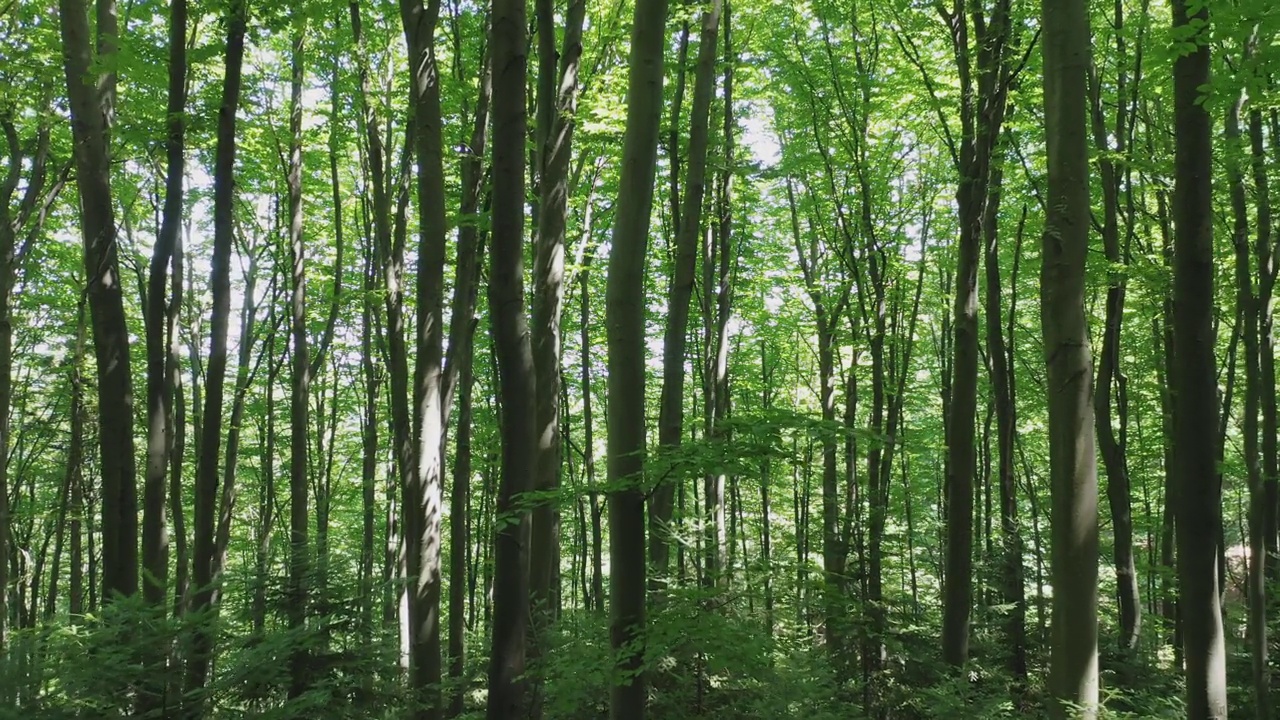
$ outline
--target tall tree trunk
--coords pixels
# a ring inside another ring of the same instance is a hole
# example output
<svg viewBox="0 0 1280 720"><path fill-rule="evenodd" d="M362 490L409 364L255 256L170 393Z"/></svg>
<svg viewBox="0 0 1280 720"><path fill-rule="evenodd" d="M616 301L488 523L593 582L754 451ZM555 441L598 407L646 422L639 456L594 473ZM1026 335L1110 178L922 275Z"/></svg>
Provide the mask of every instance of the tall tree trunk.
<svg viewBox="0 0 1280 720"><path fill-rule="evenodd" d="M168 323L167 303L168 273L181 230L184 196L187 0L172 0L169 21L168 135L166 141L167 164L164 209L159 232L151 260L147 296L146 331L148 415L147 461L144 491L143 563L147 576L143 591L147 601L158 606L163 604L167 588L168 546L164 514L169 462L172 398L166 364L169 348L165 330Z"/></svg>
<svg viewBox="0 0 1280 720"><path fill-rule="evenodd" d="M493 205L491 214L492 242L489 300L502 410L501 425L502 465L496 511L502 520L494 532L494 624L492 629L487 716L491 720L527 716L529 706L524 677L529 611L529 516L521 496L532 489L540 456L534 416L537 386L525 304L523 257L525 185L523 158L527 126L525 92L527 58L525 48L525 0L493 0L491 32L494 132L492 170Z"/></svg>
<svg viewBox="0 0 1280 720"><path fill-rule="evenodd" d="M13 397L13 341L12 296L23 254L16 243L18 231L24 230L38 206L51 201L59 193L60 182L50 191L48 200L44 198L48 178L47 169L50 150L50 129L47 123L41 122L36 132L34 150L25 148L11 117L6 113L0 113L0 124L8 153L8 161L4 177L0 182L0 662L4 661L8 647L9 615L8 602L10 541L12 533L9 500L9 461L11 446L10 415ZM17 189L24 179L24 167L29 167L24 188L14 213L13 202ZM42 218L36 218L30 231L34 233L42 223Z"/></svg>
<svg viewBox="0 0 1280 720"><path fill-rule="evenodd" d="M608 462L610 546L610 636L617 680L610 689L610 720L642 720L646 713L646 684L643 672L646 620L645 500L642 486L645 444L645 260L652 207L657 145L661 114L667 0L638 0L633 15L628 77L626 130L622 155L622 173L617 197L609 263L606 303L608 354Z"/></svg>
<svg viewBox="0 0 1280 720"><path fill-rule="evenodd" d="M1236 301L1243 325L1242 334L1245 358L1245 386L1243 394L1242 447L1249 497L1247 541L1249 549L1246 585L1249 641L1253 665L1252 685L1256 716L1261 719L1270 717L1267 610L1266 551L1264 535L1265 495L1260 464L1259 437L1260 398L1258 316L1256 310L1252 270L1252 246L1250 234L1247 192L1243 173L1237 154L1241 137L1240 115L1247 96L1240 91L1226 110L1224 138L1228 144L1226 165L1233 221L1232 242L1235 258Z"/></svg>
<svg viewBox="0 0 1280 720"><path fill-rule="evenodd" d="M234 228L234 197L233 177L236 147L236 115L240 98L241 76L248 9L246 0L234 0L227 8L225 71L217 128L214 176L214 244L211 268L213 307L210 319L211 345L207 364L196 478L193 577L195 585L194 610L206 615L197 629L188 665L188 691L202 691L205 685L213 655L216 632L209 615L214 608L216 583L220 580L215 574L215 515L218 503L218 470L223 419L223 402L228 348L227 341L230 310L230 267ZM197 718L203 715L202 700L189 703L188 717Z"/></svg>
<svg viewBox="0 0 1280 720"><path fill-rule="evenodd" d="M115 5L111 0L98 0L98 50L96 56L91 48L87 8L84 0L59 0L59 15L79 193L87 292L98 381L98 407L102 517L102 593L104 601L135 594L138 588L137 484L133 432L132 374L110 178L109 133L114 96L114 69L96 82L90 77L92 67L116 68Z"/></svg>
<svg viewBox="0 0 1280 720"><path fill-rule="evenodd" d="M1183 626L1188 719L1195 720L1227 717L1226 657L1218 582L1221 489L1217 479L1215 438L1218 431L1218 406L1213 327L1214 289L1212 167L1212 132L1208 110L1203 103L1202 89L1210 82L1209 13L1207 6L1192 7L1186 0L1173 0L1174 31L1189 30L1194 47L1174 60L1174 121L1175 141L1173 322L1174 346L1171 386L1178 388L1174 398L1174 474L1178 490L1176 527L1181 619Z"/></svg>
<svg viewBox="0 0 1280 720"><path fill-rule="evenodd" d="M1092 364L1085 307L1085 266L1089 242L1090 210L1088 173L1087 78L1091 55L1087 3L1082 0L1042 0L1046 132L1048 156L1047 213L1042 245L1041 318L1047 372L1052 520L1051 574L1054 587L1050 671L1051 712L1054 717L1095 718L1098 710L1097 591L1098 508L1092 389Z"/></svg>
<svg viewBox="0 0 1280 720"><path fill-rule="evenodd" d="M1123 271L1112 270L1106 295L1103 336L1095 386L1094 409L1097 438L1107 478L1107 493L1113 528L1113 562L1115 566L1119 612L1119 642L1121 649L1128 651L1136 648L1141 626L1141 602L1133 549L1133 527L1130 484L1125 447L1117 438L1113 422L1112 386L1124 382L1120 368L1121 350L1120 345L1126 286ZM1119 204L1120 181L1115 163L1110 157L1109 135L1115 137L1117 145L1114 152L1122 155L1126 152L1127 78L1123 67L1117 82L1118 107L1116 128L1108 128L1103 108L1101 81L1095 68L1091 68L1090 115L1094 143L1097 149L1103 199L1102 239L1107 262L1115 269L1124 265L1120 243ZM1124 41L1119 38L1124 25L1119 6L1114 20L1119 54L1123 63ZM1122 427L1126 422L1127 406L1117 401Z"/></svg>
<svg viewBox="0 0 1280 720"><path fill-rule="evenodd" d="M83 307L77 317L76 336L72 360L70 433L68 453L68 464L75 474L70 489L70 531L69 619L72 626L81 622L85 611L85 567L87 563L84 550L85 520L87 511L85 499L84 456L85 411L83 368L83 353L85 329ZM92 543L88 553L92 556Z"/></svg>
<svg viewBox="0 0 1280 720"><path fill-rule="evenodd" d="M578 276L580 284L580 332L581 384L583 415L583 460L587 491L590 495L591 515L591 561L590 608L598 613L604 610L602 539L600 492L596 485L595 444L593 408L591 321L590 298L590 266L595 253L584 253L582 268ZM592 229L589 222L584 242L589 242Z"/></svg>
<svg viewBox="0 0 1280 720"><path fill-rule="evenodd" d="M460 399L450 507L451 559L449 657L449 675L456 688L449 701L448 715L452 717L463 713L466 688L462 681L466 668L465 630L467 579L474 580L468 573L471 550L470 516L472 461L471 441L473 368L479 269L484 250L484 236L478 218L485 183L484 154L489 126L489 108L492 95L491 69L487 52L481 61L477 100L469 147L461 162L463 190L460 212L464 219L458 231L457 262L447 356L442 389L442 423L446 429L455 394Z"/></svg>
<svg viewBox="0 0 1280 720"><path fill-rule="evenodd" d="M286 610L288 627L297 634L305 627L308 601L309 569L308 529L311 520L308 510L309 421L311 373L306 314L306 252L303 234L303 200L302 105L306 24L306 19L296 7L293 13L289 118L290 140L286 182L288 195L290 279L290 326L292 338L290 396L290 515L289 519L290 541ZM297 699L308 689L307 655L302 642L289 650L289 699Z"/></svg>
<svg viewBox="0 0 1280 720"><path fill-rule="evenodd" d="M685 184L679 200L684 205L676 217L675 262L667 308L663 348L663 378L659 410L659 445L665 452L678 448L683 438L685 351L688 329L689 309L694 287L705 189L711 101L715 93L719 22L723 0L711 0L710 6L703 12L691 112ZM653 582L662 584L669 570L670 539L677 479L659 481L650 500L649 531L649 549L654 573ZM678 479L682 475L678 470L671 475Z"/></svg>
<svg viewBox="0 0 1280 720"><path fill-rule="evenodd" d="M471 428L472 423L473 369L474 345L468 342L456 361L461 363L458 385L458 411L456 445L452 475L450 532L451 558L449 612L450 623L448 652L450 660L449 676L455 687L449 706L448 715L453 718L463 713L466 693L464 679L466 667L465 633L466 629L466 592L468 587L470 546L470 523L472 459Z"/></svg>
<svg viewBox="0 0 1280 720"><path fill-rule="evenodd" d="M951 332L949 386L945 389L947 453L945 471L947 533L942 640L944 661L957 668L967 662L969 650L969 621L972 603L973 502L977 444L975 434L979 358L978 313L978 271L987 204L997 197L999 173L992 173L1012 76L1012 41L1016 37L1008 0L998 0L989 10L980 4L973 8L957 0L950 11L938 6L949 28L961 86L961 138L958 146L950 145L950 152L962 180L956 194L960 220ZM970 21L973 25L974 47L970 47Z"/></svg>
<svg viewBox="0 0 1280 720"><path fill-rule="evenodd" d="M400 0L401 17L409 53L410 98L413 113L412 142L417 168L416 185L419 221L417 298L416 361L412 394L414 446L403 501L408 569L413 579L409 595L408 624L410 631L410 686L421 698L420 720L436 720L443 710L440 689L442 672L439 612L441 596L441 443L443 422L441 393L443 296L446 231L439 69L435 37L440 11L440 0Z"/></svg>
<svg viewBox="0 0 1280 720"><path fill-rule="evenodd" d="M553 496L560 486L562 441L560 433L561 318L564 289L565 228L570 191L569 178L578 89L578 71L582 50L582 32L585 16L586 0L574 0L568 8L562 52L556 53L554 8L552 0L538 0L535 4L539 49L539 68L536 131L539 147L539 210L534 242L532 345L536 374L536 400L535 415L537 451L535 490L546 495L536 506L532 517L531 600L534 606L534 649L539 648L538 638L558 604L558 589L553 586L559 552L559 500ZM540 716L540 693L536 694L533 717Z"/></svg>

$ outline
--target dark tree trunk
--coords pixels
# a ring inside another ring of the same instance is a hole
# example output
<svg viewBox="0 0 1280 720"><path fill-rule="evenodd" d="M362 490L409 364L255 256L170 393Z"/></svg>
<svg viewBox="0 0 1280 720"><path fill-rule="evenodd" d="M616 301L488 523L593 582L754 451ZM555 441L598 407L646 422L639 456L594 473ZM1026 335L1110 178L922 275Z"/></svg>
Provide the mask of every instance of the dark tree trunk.
<svg viewBox="0 0 1280 720"><path fill-rule="evenodd" d="M1188 719L1196 720L1227 717L1226 655L1219 594L1219 540L1221 493L1217 472L1218 399L1213 317L1215 311L1214 288L1212 168L1212 132L1208 109L1203 103L1203 88L1210 82L1209 11L1205 5L1193 11L1186 0L1173 1L1174 30L1200 25L1189 37L1197 46L1174 60L1174 116L1175 145L1173 322L1174 346L1171 385L1177 389L1174 399L1174 475L1178 490L1176 523L1180 610L1184 637Z"/></svg>
<svg viewBox="0 0 1280 720"><path fill-rule="evenodd" d="M215 516L218 504L219 459L223 420L223 400L228 350L227 341L230 310L230 268L234 229L234 197L233 177L236 147L236 115L240 98L241 76L248 8L246 0L234 0L227 8L225 70L217 127L214 176L214 244L211 268L213 307L210 320L211 345L206 370L204 413L199 442L196 480L193 575L195 585L194 610L205 615L196 632L187 668L189 692L198 692L204 689L213 655L216 633L211 616L216 604L215 585L221 580L216 574ZM189 702L188 717L197 718L203 715L202 701Z"/></svg>
<svg viewBox="0 0 1280 720"><path fill-rule="evenodd" d="M100 0L98 10L98 52L92 51L87 9L84 0L59 0L59 13L79 194L87 293L98 382L98 408L102 517L102 593L104 601L138 592L137 482L133 432L132 376L115 219L110 182L109 133L114 95L114 70L95 83L90 76L92 67L116 67L114 2Z"/></svg>
<svg viewBox="0 0 1280 720"><path fill-rule="evenodd" d="M303 92L306 19L295 9L293 17L291 64L290 139L287 178L289 224L291 360L290 401L290 439L289 526L290 543L286 607L287 624L292 632L300 632L305 626L308 605L309 565L308 531L311 519L308 510L309 423L311 370L306 317L306 253L303 234L302 157L302 96ZM307 654L300 642L289 652L289 698L299 698L308 688Z"/></svg>
<svg viewBox="0 0 1280 720"><path fill-rule="evenodd" d="M718 51L718 34L722 0L714 0L703 13L691 111L685 183L681 194L673 178L673 203L683 202L683 206L675 215L675 260L666 315L663 350L663 378L659 410L659 445L665 452L678 448L683 438L685 355L690 305L693 294L706 185L706 163L709 141L710 110L716 84L715 68ZM671 479L659 482L649 503L649 548L655 583L664 583L669 570L670 541L676 486L683 474L677 469ZM677 133L680 105L676 105L672 126L673 140ZM678 99L682 99L684 74L681 62ZM687 36L682 36L682 52L687 53ZM673 142L668 154L678 152Z"/></svg>
<svg viewBox="0 0 1280 720"><path fill-rule="evenodd" d="M531 649L537 652L541 644L538 637L544 631L559 604L559 589L552 583L557 574L560 540L558 491L561 474L561 320L564 291L565 228L570 192L569 176L578 92L578 71L582 50L582 31L586 10L586 0L575 0L568 6L562 52L556 53L553 0L538 0L535 4L538 33L539 66L536 129L539 158L539 210L534 242L532 345L536 374L535 438L538 445L534 489L547 495L534 508L532 521L531 558L531 594L534 641ZM541 716L541 692L535 694L531 717Z"/></svg>
<svg viewBox="0 0 1280 720"><path fill-rule="evenodd" d="M645 504L643 482L645 439L645 260L652 207L657 145L661 115L667 0L638 0L633 14L628 77L626 130L622 154L622 172L617 198L608 273L606 316L608 351L608 461L610 545L610 637L616 672L625 679L611 685L610 720L642 720L646 714L646 683L643 671L646 624Z"/></svg>
<svg viewBox="0 0 1280 720"><path fill-rule="evenodd" d="M524 0L493 0L490 43L493 60L494 118L491 231L492 241L489 300L502 410L501 424L502 468L496 511L503 519L494 531L494 624L492 628L487 717L493 720L527 716L529 707L524 673L529 614L529 514L520 496L532 489L540 458L534 417L537 386L525 306L523 258L525 183L523 157L527 125L525 91L527 60L525 46L526 9Z"/></svg>

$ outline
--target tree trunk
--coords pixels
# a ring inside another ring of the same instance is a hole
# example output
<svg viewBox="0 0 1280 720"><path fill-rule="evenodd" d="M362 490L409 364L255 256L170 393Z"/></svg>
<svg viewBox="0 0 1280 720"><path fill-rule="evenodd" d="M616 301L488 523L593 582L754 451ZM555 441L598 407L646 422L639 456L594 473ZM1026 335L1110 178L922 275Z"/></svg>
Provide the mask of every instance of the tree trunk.
<svg viewBox="0 0 1280 720"><path fill-rule="evenodd" d="M410 96L414 119L411 136L417 168L417 198L419 213L416 350L412 416L415 445L403 501L408 569L414 579L410 591L408 622L410 630L410 686L422 699L421 709L416 714L420 720L436 720L443 710L440 689L442 672L439 612L441 596L441 441L443 429L441 386L443 342L443 296L446 232L446 212L444 198L443 148L439 70L435 37L441 0L400 0L401 17L409 53Z"/></svg>
<svg viewBox="0 0 1280 720"><path fill-rule="evenodd" d="M1247 541L1249 549L1245 595L1248 605L1248 633L1253 667L1252 686L1257 718L1270 718L1268 650L1266 560L1264 529L1265 499L1260 462L1259 437L1260 398L1258 317L1253 286L1251 243L1247 193L1243 172L1235 152L1239 150L1241 136L1240 115L1247 96L1240 91L1227 108L1224 138L1228 144L1226 165L1233 222L1232 242L1235 258L1236 301L1243 325L1242 334L1245 358L1245 386L1243 394L1242 446L1249 498Z"/></svg>
<svg viewBox="0 0 1280 720"><path fill-rule="evenodd" d="M136 460L134 455L132 385L128 330L124 311L117 236L111 190L108 134L114 95L114 70L97 82L90 80L91 67L116 67L114 2L100 0L98 11L98 53L91 50L87 7L84 0L59 0L59 14L79 192L87 292L98 381L98 408L102 513L102 593L104 601L135 594L138 588L138 549Z"/></svg>
<svg viewBox="0 0 1280 720"><path fill-rule="evenodd" d="M291 61L290 140L286 185L288 197L290 278L290 328L292 337L290 395L290 512L289 523L290 544L286 604L286 615L290 630L296 634L305 628L308 602L309 568L308 532L311 519L308 507L308 473L310 428L309 423L311 373L306 314L306 252L303 234L303 209L302 96L303 92L306 19L295 9L293 17ZM289 699L297 699L308 689L309 681L307 674L308 654L299 638L289 652Z"/></svg>
<svg viewBox="0 0 1280 720"><path fill-rule="evenodd" d="M219 458L223 419L223 402L228 348L227 341L230 310L230 267L234 228L234 169L236 146L236 115L240 98L241 76L248 8L246 0L236 0L227 7L227 32L224 79L218 117L214 175L214 244L211 268L213 307L210 319L211 345L206 370L206 383L196 479L193 575L195 584L194 610L207 616L215 608L215 584L220 580L215 574L215 516L218 503ZM205 617L196 631L188 666L188 692L204 689L213 655L216 632L210 617ZM197 718L203 715L202 701L189 702L188 717Z"/></svg>
<svg viewBox="0 0 1280 720"><path fill-rule="evenodd" d="M690 304L694 288L705 186L711 103L716 84L715 68L718 51L718 34L722 0L711 0L711 4L703 13L691 112L685 184L679 200L684 206L677 215L674 266L666 314L663 349L663 377L659 411L659 446L665 451L677 450L683 439L685 356ZM650 501L649 532L649 547L655 583L663 583L669 570L670 539L676 487L682 474L677 470L671 473L672 479L659 482ZM673 128L677 127L678 115L673 121Z"/></svg>
<svg viewBox="0 0 1280 720"><path fill-rule="evenodd" d="M493 60L494 120L491 229L492 241L489 300L502 410L501 426L502 468L496 511L502 520L494 532L494 624L492 629L487 716L491 720L527 716L528 702L524 674L530 598L529 542L530 520L522 495L533 488L538 461L549 456L540 454L535 417L536 378L525 307L523 257L525 185L523 158L527 123L525 93L527 59L525 48L526 9L524 0L493 0L490 43Z"/></svg>
<svg viewBox="0 0 1280 720"><path fill-rule="evenodd" d="M1130 484L1125 447L1117 438L1113 424L1112 387L1123 382L1120 369L1121 352L1120 343L1126 289L1123 271L1112 270L1106 295L1104 330L1095 386L1094 405L1097 438L1107 477L1107 492L1113 527L1113 561L1116 573L1119 614L1119 643L1122 650L1133 650L1138 642L1141 625L1141 602L1133 549L1133 527ZM1119 208L1120 181L1108 138L1113 132L1116 142L1114 152L1123 155L1126 151L1126 94L1127 79L1123 68L1117 81L1117 96L1119 104L1115 129L1108 128L1103 108L1101 81L1094 67L1091 72L1090 113L1093 140L1097 150L1103 197L1102 239L1107 262L1114 268L1124 265L1120 243ZM1116 409L1122 426L1127 422L1127 406L1118 401ZM1117 34L1121 31L1123 19L1117 5L1117 15L1113 20ZM1118 53L1123 61L1123 40L1118 39Z"/></svg>
<svg viewBox="0 0 1280 720"><path fill-rule="evenodd" d="M1216 470L1218 419L1213 320L1215 310L1214 289L1212 169L1212 132L1208 110L1203 103L1202 89L1210 82L1209 9L1203 5L1193 11L1186 0L1173 1L1173 25L1176 32L1198 26L1189 36L1196 48L1177 57L1174 63L1175 196L1172 205L1175 224L1173 295L1174 356L1171 383L1178 390L1174 398L1174 470L1178 491L1177 518L1178 572L1185 652L1188 719L1195 720L1227 717L1226 655L1219 594L1218 575L1221 492Z"/></svg>
<svg viewBox="0 0 1280 720"><path fill-rule="evenodd" d="M594 253L586 253L583 259L583 265L578 277L580 284L580 333L581 383L583 415L583 459L587 490L590 496L591 514L591 561L590 608L598 612L604 611L602 539L600 492L596 485L595 446L593 410L591 325L589 270ZM589 241L591 229L590 224L584 242Z"/></svg>
<svg viewBox="0 0 1280 720"><path fill-rule="evenodd" d="M1041 315L1048 390L1052 529L1051 575L1054 589L1050 670L1051 713L1056 717L1095 718L1098 711L1097 586L1098 512L1092 393L1092 364L1085 311L1085 266L1089 242L1090 208L1088 175L1087 78L1091 55L1088 13L1084 0L1061 2L1042 2L1046 134L1048 154L1047 220L1042 242Z"/></svg>
<svg viewBox="0 0 1280 720"><path fill-rule="evenodd" d="M468 342L456 361L461 363L458 384L458 417L450 503L451 515L450 520L451 574L449 608L450 625L448 654L450 659L449 678L455 685L448 712L449 718L463 714L467 687L463 681L466 668L465 625L470 549L470 523L472 459L471 439L473 367L474 345Z"/></svg>
<svg viewBox="0 0 1280 720"><path fill-rule="evenodd" d="M643 482L645 439L645 261L652 206L657 144L661 114L667 0L638 0L634 11L629 60L626 129L609 262L606 307L608 351L608 464L610 544L610 634L616 672L622 676L610 688L610 720L642 720L646 713L646 683L643 675L646 615L645 504Z"/></svg>
<svg viewBox="0 0 1280 720"><path fill-rule="evenodd" d="M541 495L532 515L530 600L533 606L533 652L539 653L540 640L559 603L559 589L552 582L557 576L560 540L558 491L561 473L561 320L564 289L565 228L570 191L569 177L578 90L578 71L582 50L582 32L586 11L586 0L573 0L567 11L563 52L556 53L553 0L537 0L535 5L538 34L539 68L536 129L539 146L539 210L534 242L532 337L531 342L536 374L535 438L537 442L534 487ZM541 691L534 694L531 717L541 717Z"/></svg>

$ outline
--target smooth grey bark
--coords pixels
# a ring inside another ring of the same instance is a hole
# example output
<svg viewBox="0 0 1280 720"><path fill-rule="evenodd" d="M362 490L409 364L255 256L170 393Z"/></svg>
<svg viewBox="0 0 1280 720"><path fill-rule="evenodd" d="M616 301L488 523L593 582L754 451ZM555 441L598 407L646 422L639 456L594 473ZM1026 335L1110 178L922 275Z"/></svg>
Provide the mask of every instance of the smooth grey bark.
<svg viewBox="0 0 1280 720"><path fill-rule="evenodd" d="M661 115L667 0L638 0L634 11L629 59L626 127L608 270L606 317L608 352L608 463L610 543L610 640L615 662L611 675L610 720L642 720L646 714L646 683L643 670L646 623L645 501L643 483L645 443L645 261L653 200L657 147Z"/></svg>
<svg viewBox="0 0 1280 720"><path fill-rule="evenodd" d="M978 330L978 271L986 208L999 186L993 181L997 147L1014 72L1013 54L1019 25L1011 16L1010 0L997 0L990 7L956 0L949 11L941 2L937 7L950 32L961 88L960 112L961 131L958 143L947 134L949 151L961 178L956 197L960 223L954 289L954 305L949 326L951 362L945 389L947 457L945 467L945 499L947 523L942 641L944 661L957 668L968 661L970 615L972 607L972 564L974 473L977 459L975 423L980 340Z"/></svg>
<svg viewBox="0 0 1280 720"><path fill-rule="evenodd" d="M1053 589L1050 665L1050 713L1057 718L1095 718L1098 712L1097 588L1098 564L1098 498L1093 411L1092 364L1085 307L1086 297L1085 270L1090 228L1087 105L1087 77L1091 62L1089 21L1086 0L1042 0L1042 15L1048 179L1046 193L1046 224L1042 240L1041 319L1047 375L1045 384L1048 397L1052 531L1051 570Z"/></svg>
<svg viewBox="0 0 1280 720"><path fill-rule="evenodd" d="M1212 151L1213 134L1208 110L1203 103L1202 89L1210 82L1209 12L1207 6L1192 7L1186 0L1173 0L1173 29L1187 31L1193 22L1200 27L1189 35L1194 47L1178 56L1173 65L1174 93L1175 177L1172 211L1174 222L1173 278L1173 343L1172 386L1178 389L1174 397L1173 471L1178 490L1176 524L1180 614L1183 631L1188 719L1197 720L1227 718L1226 655L1219 594L1219 540L1221 492L1217 471L1218 404L1214 344L1214 293Z"/></svg>
<svg viewBox="0 0 1280 720"><path fill-rule="evenodd" d="M170 346L165 332L168 322L167 304L168 276L174 250L180 237L184 198L187 0L173 0L170 5L165 194L162 220L150 264L145 322L147 383L147 445L144 495L142 551L144 574L144 595L149 603L160 606L165 602L168 574L168 540L165 522L165 501L171 441L168 435L172 428L172 389L166 363Z"/></svg>
<svg viewBox="0 0 1280 720"><path fill-rule="evenodd" d="M1242 434L1242 454L1249 496L1247 531L1249 554L1245 580L1248 620L1248 637L1252 662L1252 686L1256 716L1261 719L1270 718L1267 609L1269 595L1266 581L1265 490L1262 480L1259 427L1260 411L1259 344L1258 314L1252 274L1252 243L1247 192L1243 170L1236 152L1241 149L1241 113L1247 96L1240 91L1232 100L1225 115L1224 139L1228 144L1226 162L1232 218L1232 243L1235 261L1236 304L1243 327L1241 333L1244 350L1244 384L1242 417L1240 421Z"/></svg>

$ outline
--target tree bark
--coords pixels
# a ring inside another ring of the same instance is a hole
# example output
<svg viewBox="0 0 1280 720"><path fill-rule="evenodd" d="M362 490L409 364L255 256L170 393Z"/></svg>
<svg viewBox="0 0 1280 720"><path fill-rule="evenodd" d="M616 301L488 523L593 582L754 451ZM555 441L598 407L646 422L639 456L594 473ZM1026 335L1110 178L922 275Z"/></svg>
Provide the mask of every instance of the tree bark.
<svg viewBox="0 0 1280 720"><path fill-rule="evenodd" d="M556 54L553 3L549 0L535 2L538 29L539 69L537 133L539 140L539 211L534 242L532 345L536 374L536 400L535 415L537 450L535 490L544 495L536 504L532 518L531 601L534 606L534 650L540 646L537 637L549 622L559 604L559 589L553 586L559 552L559 500L553 496L560 486L562 441L560 433L561 320L564 291L565 228L570 191L569 176L578 92L578 78L586 0L574 0L568 8L562 52ZM536 695L533 716L540 715L540 693Z"/></svg>
<svg viewBox="0 0 1280 720"><path fill-rule="evenodd" d="M667 0L638 0L634 11L629 61L626 129L609 262L606 307L608 354L608 462L610 546L610 638L615 660L612 676L609 710L610 720L642 720L646 714L646 681L643 673L646 615L645 505L643 483L645 440L645 259L652 207L657 145L661 114Z"/></svg>
<svg viewBox="0 0 1280 720"><path fill-rule="evenodd" d="M1048 157L1047 216L1042 242L1041 315L1048 392L1052 526L1051 574L1054 587L1050 668L1051 713L1054 717L1095 718L1098 711L1097 590L1098 512L1092 393L1092 364L1085 307L1085 269L1090 227L1090 206L1088 173L1087 76L1091 58L1087 2L1043 0L1042 9L1046 133Z"/></svg>
<svg viewBox="0 0 1280 720"><path fill-rule="evenodd" d="M524 672L529 615L529 543L530 519L522 495L532 489L538 461L548 456L539 453L535 412L536 377L525 307L523 258L525 183L523 158L527 125L525 91L527 61L525 36L526 12L524 0L493 0L491 27L494 132L492 170L492 241L489 300L502 410L501 425L502 465L496 511L500 519L494 534L494 624L492 629L487 716L491 720L526 716L529 708Z"/></svg>
<svg viewBox="0 0 1280 720"><path fill-rule="evenodd" d="M223 419L223 399L228 351L227 340L230 311L230 267L234 228L234 168L236 148L236 115L240 98L242 68L248 8L246 0L235 0L226 8L227 38L225 49L225 71L217 127L214 176L214 244L211 268L213 307L210 319L210 354L207 364L196 478L193 577L195 585L194 610L205 615L195 634L187 670L187 691L199 691L204 688L213 654L216 633L209 615L215 608L215 585L220 579L216 574L215 516L218 504L219 461ZM188 717L197 718L203 714L202 701L189 702Z"/></svg>
<svg viewBox="0 0 1280 720"><path fill-rule="evenodd" d="M412 415L414 444L403 501L408 569L413 579L410 588L408 623L410 630L410 685L423 702L416 714L420 720L437 720L443 711L440 690L442 671L439 612L441 596L442 410L443 296L446 232L440 87L435 35L440 12L440 0L400 0L400 11L409 54L410 97L414 120L411 135L417 170L416 190L419 213L416 350Z"/></svg>
<svg viewBox="0 0 1280 720"><path fill-rule="evenodd" d="M1171 384L1178 389L1174 399L1174 475L1178 490L1176 527L1181 619L1183 627L1188 719L1197 720L1227 717L1226 658L1218 580L1221 489L1217 478L1215 438L1218 432L1218 405L1214 347L1214 286L1212 166L1212 130L1208 111L1203 102L1202 89L1210 82L1209 13L1206 5L1193 11L1186 0L1173 1L1174 32L1190 30L1194 47L1174 60L1174 126L1175 138L1173 323L1174 347Z"/></svg>
<svg viewBox="0 0 1280 720"><path fill-rule="evenodd" d="M678 201L684 205L676 217L675 259L666 314L663 349L663 377L659 411L659 446L665 453L679 448L683 438L683 425L686 341L688 334L689 309L694 287L705 189L711 101L715 93L719 22L723 0L711 0L710 6L703 12L691 111L685 183ZM654 571L653 583L662 583L669 570L671 524L674 514L675 490L681 474L676 468L669 479L661 480L654 489L649 509L649 541L650 561ZM677 126L678 116L673 121L673 128ZM683 89L683 75L679 89Z"/></svg>
<svg viewBox="0 0 1280 720"><path fill-rule="evenodd" d="M293 13L289 118L290 140L286 182L289 223L291 363L290 398L289 532L290 542L286 605L287 622L291 631L297 633L305 629L310 581L308 532L311 519L308 507L309 440L311 433L309 414L311 372L306 313L306 251L303 233L303 205L302 98L303 92L306 19L296 7ZM289 652L289 699L297 699L309 686L307 667L308 654L299 638Z"/></svg>
<svg viewBox="0 0 1280 720"><path fill-rule="evenodd" d="M957 192L960 225L951 328L951 362L945 403L947 452L945 473L947 530L942 641L944 661L956 668L967 663L969 651L969 621L972 603L972 561L974 476L976 461L975 417L977 409L977 376L979 365L978 307L978 271L986 208L998 187L993 178L996 148L1004 118L1012 72L1011 43L1016 25L1010 18L1010 2L999 0L984 20L984 7L969 8L960 0L956 0L950 12L938 6L950 31L961 84L961 137L959 145L949 147L961 179ZM973 25L975 48L970 48L970 21Z"/></svg>
<svg viewBox="0 0 1280 720"><path fill-rule="evenodd" d="M98 407L102 517L102 593L104 601L135 594L138 589L138 549L136 460L134 455L132 385L128 331L124 309L116 227L111 190L109 148L110 108L114 103L114 75L112 70L97 83L91 76L92 66L116 67L114 3L100 0L98 11L98 52L92 52L87 9L84 0L59 0L59 15L79 193L87 293L98 382Z"/></svg>

